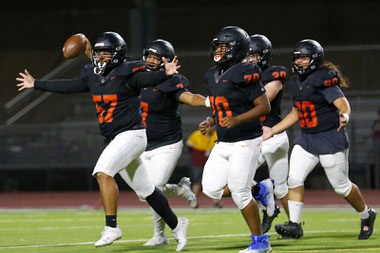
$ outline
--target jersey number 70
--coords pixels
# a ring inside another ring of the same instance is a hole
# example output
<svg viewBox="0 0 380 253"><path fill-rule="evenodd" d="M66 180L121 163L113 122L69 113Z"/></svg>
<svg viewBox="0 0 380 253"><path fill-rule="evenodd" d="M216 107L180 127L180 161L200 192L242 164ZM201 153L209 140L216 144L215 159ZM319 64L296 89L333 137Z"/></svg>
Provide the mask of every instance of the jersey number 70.
<svg viewBox="0 0 380 253"><path fill-rule="evenodd" d="M218 115L219 125L223 127L226 126L222 123L222 119L225 117L232 117L232 112L229 107L229 104L227 100L224 96L220 96L214 97L215 96L211 96L209 97L212 107L214 115L217 111ZM222 114L226 113L225 114L225 115Z"/></svg>

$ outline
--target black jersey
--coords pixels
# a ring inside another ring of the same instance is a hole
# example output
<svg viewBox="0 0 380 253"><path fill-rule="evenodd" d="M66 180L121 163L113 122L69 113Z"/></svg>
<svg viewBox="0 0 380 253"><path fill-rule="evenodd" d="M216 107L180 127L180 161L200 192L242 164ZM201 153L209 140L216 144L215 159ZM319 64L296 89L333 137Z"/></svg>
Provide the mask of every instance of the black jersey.
<svg viewBox="0 0 380 253"><path fill-rule="evenodd" d="M262 135L262 126L259 119L252 120L248 122L243 123L231 128L226 128L222 122L222 119L227 116L236 116L251 110L254 106L253 101L266 92L260 80L261 75L261 71L259 67L251 63L239 63L230 68L222 74L219 74L219 70L216 66L209 69L205 76L205 80L209 88L209 96L216 122L216 129L219 141L228 142L235 142L237 141L256 138Z"/></svg>
<svg viewBox="0 0 380 253"><path fill-rule="evenodd" d="M315 154L331 154L348 148L349 144L346 131L338 132L337 130L340 124L339 117L339 110L335 107L333 103L336 99L344 96L339 86L340 80L339 74L336 71L328 69L321 69L312 73L302 82L298 75L293 76L291 80L286 84L291 94L293 101L293 106L298 109L299 121L302 133L299 137L295 139L294 143L300 145L309 152Z"/></svg>
<svg viewBox="0 0 380 253"><path fill-rule="evenodd" d="M281 102L283 94L283 89L281 89L278 93L276 97L271 101L271 110L269 113L264 116L260 118L264 126L272 127L278 123L282 120L281 113ZM281 81L282 84L284 84L287 76L287 69L282 66L278 66L274 65L276 66L270 66L262 70L262 74L261 81L262 82L264 86L270 82L277 80Z"/></svg>
<svg viewBox="0 0 380 253"><path fill-rule="evenodd" d="M188 80L182 75L177 74L154 88L152 87L145 88L141 90L141 105L143 112L143 122L146 127L147 131L148 144L146 149L147 151L155 149L162 146L178 142L182 139L181 117L178 111L180 95L187 91Z"/></svg>
<svg viewBox="0 0 380 253"><path fill-rule="evenodd" d="M145 64L141 61L126 62L118 66L105 76L95 74L93 70L93 65L88 64L83 67L80 78L45 81L35 80L35 89L60 93L67 93L90 92L95 103L101 134L108 139L112 139L118 134L125 131L145 128L141 119L141 114L139 94L141 88L154 85L167 79L165 72L145 72Z"/></svg>
<svg viewBox="0 0 380 253"><path fill-rule="evenodd" d="M286 86L291 94L293 101L293 106L298 109L300 121L300 126L303 132L308 133L316 133L338 128L340 124L339 119L339 110L331 103L336 99L344 96L339 87L340 77L336 71L323 69L324 70L318 70L312 73L303 81L300 80L299 75L293 76Z"/></svg>

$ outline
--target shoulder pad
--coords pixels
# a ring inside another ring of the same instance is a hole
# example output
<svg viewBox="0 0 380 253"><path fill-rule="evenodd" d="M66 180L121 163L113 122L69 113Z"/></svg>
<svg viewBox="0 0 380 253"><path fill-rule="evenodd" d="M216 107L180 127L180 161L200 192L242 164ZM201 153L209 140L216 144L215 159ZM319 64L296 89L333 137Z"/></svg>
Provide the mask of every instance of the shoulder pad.
<svg viewBox="0 0 380 253"><path fill-rule="evenodd" d="M230 69L227 71L231 71L230 73L231 77L231 81L235 84L241 86L249 85L256 82L260 80L261 76L261 71L259 67L255 64L249 63L239 63L234 66Z"/></svg>
<svg viewBox="0 0 380 253"><path fill-rule="evenodd" d="M188 79L184 76L180 74L176 74L169 78L167 80L160 84L154 87L157 89L161 91L161 92L168 93L184 89L185 88L189 85L189 83Z"/></svg>
<svg viewBox="0 0 380 253"><path fill-rule="evenodd" d="M144 71L146 70L146 66L144 62L142 61L129 61L125 62L115 68L113 75L122 76L127 76L140 71Z"/></svg>
<svg viewBox="0 0 380 253"><path fill-rule="evenodd" d="M310 82L311 86L318 88L325 88L340 84L340 79L339 75L335 70L329 69L322 69L324 70L319 70L311 74L309 79L308 82Z"/></svg>
<svg viewBox="0 0 380 253"><path fill-rule="evenodd" d="M270 81L278 80L282 82L283 82L286 80L287 76L287 70L285 67L281 66L274 65L269 67L263 71L262 78L263 81L272 82Z"/></svg>
<svg viewBox="0 0 380 253"><path fill-rule="evenodd" d="M203 77L203 81L207 83L207 79L217 71L217 67L216 66L212 66L214 67L209 68L206 72Z"/></svg>

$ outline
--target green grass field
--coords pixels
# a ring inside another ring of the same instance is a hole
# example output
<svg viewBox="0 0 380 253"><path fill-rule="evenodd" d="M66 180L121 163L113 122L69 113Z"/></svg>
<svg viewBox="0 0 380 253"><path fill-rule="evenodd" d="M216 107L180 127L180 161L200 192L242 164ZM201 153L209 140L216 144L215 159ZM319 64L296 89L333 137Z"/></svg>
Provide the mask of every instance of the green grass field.
<svg viewBox="0 0 380 253"><path fill-rule="evenodd" d="M102 210L64 210L0 210L0 253L22 253L26 252L51 253L81 253L92 252L105 253L111 252L115 253L128 252L138 253L163 252L175 252L176 243L172 237L170 229L166 229L171 244L161 247L142 247L143 243L152 235L152 223L149 209L135 209L129 210L123 209L119 211L118 222L124 234L122 239L109 246L101 248L95 248L93 243L100 238L100 233L103 229L104 219ZM272 227L269 233L273 252L316 252L331 253L335 252L349 253L380 252L379 218L376 222L376 228L371 238L365 241L356 240L359 230L359 219L354 210L347 208L304 209L303 218L304 238L297 240L278 240L278 236ZM204 253L219 252L236 252L247 247L250 242L248 230L239 212L235 208L211 209L175 209L176 215L188 217L191 221L188 233L188 243L183 251ZM273 224L283 223L287 218L282 212Z"/></svg>

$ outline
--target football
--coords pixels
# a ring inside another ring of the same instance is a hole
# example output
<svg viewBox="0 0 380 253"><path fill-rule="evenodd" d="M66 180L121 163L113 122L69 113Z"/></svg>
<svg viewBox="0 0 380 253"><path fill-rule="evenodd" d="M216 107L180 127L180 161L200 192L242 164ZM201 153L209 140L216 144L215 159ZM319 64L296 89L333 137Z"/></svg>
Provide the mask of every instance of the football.
<svg viewBox="0 0 380 253"><path fill-rule="evenodd" d="M74 35L73 35L66 40L63 47L63 54L65 58L70 59L77 57L81 54L85 52L86 48L86 36L83 34L79 33Z"/></svg>

